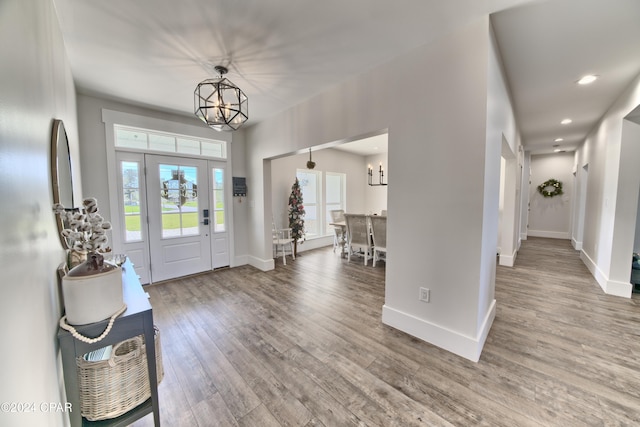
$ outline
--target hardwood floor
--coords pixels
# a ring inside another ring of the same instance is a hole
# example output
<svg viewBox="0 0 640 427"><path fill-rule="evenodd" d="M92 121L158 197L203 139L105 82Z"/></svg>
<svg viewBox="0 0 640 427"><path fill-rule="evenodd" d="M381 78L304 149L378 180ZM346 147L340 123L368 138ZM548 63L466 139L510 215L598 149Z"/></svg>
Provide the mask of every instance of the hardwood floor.
<svg viewBox="0 0 640 427"><path fill-rule="evenodd" d="M632 300L604 295L569 243L563 240L532 238L523 242L514 268L498 267L496 285L497 314L479 363L473 363L381 324L381 308L384 302L384 263L366 267L357 258L348 263L329 248L305 252L284 267L279 259L275 271L263 272L247 266L200 275L148 287L156 323L161 331L165 377L159 388L162 426L470 426L619 426L640 424L640 299L635 293ZM133 425L152 426L152 416L148 416Z"/></svg>

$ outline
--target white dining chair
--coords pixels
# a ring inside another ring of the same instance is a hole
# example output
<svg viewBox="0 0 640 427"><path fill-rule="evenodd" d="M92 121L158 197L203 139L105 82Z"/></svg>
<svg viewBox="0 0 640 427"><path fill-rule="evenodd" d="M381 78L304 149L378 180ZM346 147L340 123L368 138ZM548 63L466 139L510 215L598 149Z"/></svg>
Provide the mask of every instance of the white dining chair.
<svg viewBox="0 0 640 427"><path fill-rule="evenodd" d="M368 260L371 256L372 252L368 217L363 214L351 214L345 213L346 226L347 232L347 258L349 262L352 255L364 256L364 265L368 265Z"/></svg>
<svg viewBox="0 0 640 427"><path fill-rule="evenodd" d="M340 226L333 226L334 230L334 234L333 251L335 253L336 248L340 247L341 243L346 241L344 234L343 236L344 227ZM331 223L343 223L345 220L345 214L344 210L340 209L341 210L330 210Z"/></svg>
<svg viewBox="0 0 640 427"><path fill-rule="evenodd" d="M383 259L386 261L386 253L387 217L385 216L371 216L370 218L373 249L373 266L376 267L376 261Z"/></svg>
<svg viewBox="0 0 640 427"><path fill-rule="evenodd" d="M286 265L286 255L288 251L291 255L293 260L295 260L294 246L293 244L294 240L291 234L292 230L290 228L286 228L280 229L275 226L275 222L272 222L272 234L273 240L274 258L277 258L279 253L282 255L283 265Z"/></svg>

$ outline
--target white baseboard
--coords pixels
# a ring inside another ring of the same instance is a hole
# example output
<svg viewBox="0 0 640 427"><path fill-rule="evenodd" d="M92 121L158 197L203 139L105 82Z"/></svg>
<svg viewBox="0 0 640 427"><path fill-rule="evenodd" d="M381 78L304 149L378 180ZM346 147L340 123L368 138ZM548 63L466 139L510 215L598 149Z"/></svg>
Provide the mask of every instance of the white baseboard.
<svg viewBox="0 0 640 427"><path fill-rule="evenodd" d="M584 250L580 250L580 258L597 281L604 293L611 295L628 298L632 297L633 285L629 282L623 282L610 280Z"/></svg>
<svg viewBox="0 0 640 427"><path fill-rule="evenodd" d="M302 243L298 243L297 248L297 252L302 252L319 248L333 245L333 236L325 236L306 240Z"/></svg>
<svg viewBox="0 0 640 427"><path fill-rule="evenodd" d="M522 241L527 240L527 233L520 233L520 240Z"/></svg>
<svg viewBox="0 0 640 427"><path fill-rule="evenodd" d="M582 245L583 245L582 241L578 241L574 239L576 238L572 238L571 241L572 245L575 250L580 251L582 250Z"/></svg>
<svg viewBox="0 0 640 427"><path fill-rule="evenodd" d="M551 238L562 239L570 239L569 232L560 232L540 230L529 230L528 232L528 236L537 237Z"/></svg>
<svg viewBox="0 0 640 427"><path fill-rule="evenodd" d="M248 255L248 264L263 271L267 271L272 270L275 268L275 263L274 259L268 259L266 260L262 259L252 256Z"/></svg>
<svg viewBox="0 0 640 427"><path fill-rule="evenodd" d="M392 308L385 304L383 307L382 322L387 325L393 327L422 340L430 343L474 362L478 362L485 342L492 324L495 317L496 305L496 301L493 300L483 322L481 329L476 337L471 337L445 328L414 316Z"/></svg>
<svg viewBox="0 0 640 427"><path fill-rule="evenodd" d="M515 266L514 265L517 254L517 251L515 251L511 254L504 254L500 253L499 260L499 265L511 267Z"/></svg>
<svg viewBox="0 0 640 427"><path fill-rule="evenodd" d="M243 265L248 264L257 268L263 271L273 270L275 267L275 259L263 259L250 255L246 255L241 257L236 257L236 265ZM333 245L333 236L325 237L316 238L307 240L302 243L298 243L297 248L298 253L310 250ZM287 256L287 262L293 261L289 253ZM242 259L243 263L240 263Z"/></svg>

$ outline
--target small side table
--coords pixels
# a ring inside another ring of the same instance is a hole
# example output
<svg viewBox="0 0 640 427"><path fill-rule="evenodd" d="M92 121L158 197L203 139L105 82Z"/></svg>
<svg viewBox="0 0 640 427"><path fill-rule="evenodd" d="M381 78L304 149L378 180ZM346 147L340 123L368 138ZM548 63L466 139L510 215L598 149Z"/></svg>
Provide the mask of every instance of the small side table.
<svg viewBox="0 0 640 427"><path fill-rule="evenodd" d="M154 339L154 326L152 312L152 308L147 295L142 287L131 262L127 260L122 266L123 286L123 297L128 309L115 320L111 331L102 341L92 344L85 343L74 338L69 331L59 328L58 333L58 338L61 350L67 401L71 404L70 421L72 427L89 426L126 426L150 413L153 413L155 427L160 427L159 407L157 385L157 372ZM80 402L77 372L76 358L94 350L123 341L139 335L144 336L151 395L150 399L126 413L116 418L99 421L90 421L82 417L80 411ZM99 336L105 329L108 323L107 319L102 321L86 325L75 327L78 332L85 336L92 337Z"/></svg>

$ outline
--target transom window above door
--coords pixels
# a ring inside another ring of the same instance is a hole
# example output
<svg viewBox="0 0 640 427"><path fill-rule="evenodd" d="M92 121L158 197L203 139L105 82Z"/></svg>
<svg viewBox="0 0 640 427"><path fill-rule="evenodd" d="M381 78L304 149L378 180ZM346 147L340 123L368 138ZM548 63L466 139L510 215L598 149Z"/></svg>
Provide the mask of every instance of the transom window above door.
<svg viewBox="0 0 640 427"><path fill-rule="evenodd" d="M174 153L188 155L192 157L209 157L221 159L227 159L227 150L226 141L196 138L174 134L117 125L114 126L115 132L115 147L119 149L131 149L136 151Z"/></svg>

